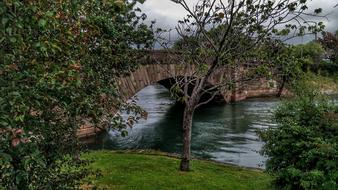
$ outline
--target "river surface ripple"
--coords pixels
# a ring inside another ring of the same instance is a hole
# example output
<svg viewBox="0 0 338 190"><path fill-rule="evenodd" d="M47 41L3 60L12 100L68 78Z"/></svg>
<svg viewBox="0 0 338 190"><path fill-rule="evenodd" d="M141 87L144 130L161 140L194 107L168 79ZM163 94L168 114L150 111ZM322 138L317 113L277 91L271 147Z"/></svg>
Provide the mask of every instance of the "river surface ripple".
<svg viewBox="0 0 338 190"><path fill-rule="evenodd" d="M266 158L258 153L264 144L258 137L256 131L276 126L272 116L273 112L277 107L280 101L278 98L255 98L231 104L211 105L196 110L193 121L192 140L192 152L193 156L247 167L264 168L265 164ZM121 137L118 132L112 130L97 137L94 143L88 145L88 149L106 149L110 150L140 149L152 149L172 153L180 153L182 149L182 131L181 127L183 108L181 105L175 104L167 89L159 85L153 85L145 88L137 94L139 105L148 112L148 116L147 120L140 120L133 128L128 130L128 137Z"/></svg>

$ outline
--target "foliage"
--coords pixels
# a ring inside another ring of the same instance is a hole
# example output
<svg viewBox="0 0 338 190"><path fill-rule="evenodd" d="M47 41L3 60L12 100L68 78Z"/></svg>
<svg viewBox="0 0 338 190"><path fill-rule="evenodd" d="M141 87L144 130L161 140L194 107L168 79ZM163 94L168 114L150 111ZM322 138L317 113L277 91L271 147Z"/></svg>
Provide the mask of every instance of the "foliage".
<svg viewBox="0 0 338 190"><path fill-rule="evenodd" d="M275 114L275 116L279 127L269 129L265 131L261 132L260 136L266 143L263 149L263 153L269 157L266 166L267 171L276 175L276 184L284 189L325 190L336 189L337 185L337 163L338 121L338 109L327 98L320 95L315 91L301 85L295 91L297 96L292 100L284 102L278 109Z"/></svg>
<svg viewBox="0 0 338 190"><path fill-rule="evenodd" d="M326 50L328 55L328 58L334 63L338 64L338 32L337 30L335 34L333 33L327 32L323 32L323 37L318 39L320 40L319 41L323 46Z"/></svg>
<svg viewBox="0 0 338 190"><path fill-rule="evenodd" d="M89 169L101 171L102 176L94 179L94 183L100 188L113 189L142 189L146 190L153 189L187 189L196 190L215 189L238 190L271 190L270 183L272 178L262 171L242 168L236 166L224 165L212 162L197 160L192 160L193 170L188 173L183 173L177 170L177 166L179 159L168 156L162 153L151 151L129 152L118 152L101 151L97 152L90 152L81 156L94 162L89 165Z"/></svg>
<svg viewBox="0 0 338 190"><path fill-rule="evenodd" d="M148 27L139 23L147 17L134 6L143 0L122 1L118 0L100 1L96 0L82 1L69 0L65 1L34 1L6 0L0 2L0 13L1 17L0 28L0 167L0 189L63 189L76 187L78 181L86 174L80 166L85 164L78 159L79 145L76 135L77 130L83 123L84 119L98 125L103 125L101 118L105 118L109 121L112 116L112 110L122 107L136 109L122 103L115 84L117 75L127 72L135 67L135 57L139 57L132 47L146 48L152 44L152 34Z"/></svg>
<svg viewBox="0 0 338 190"><path fill-rule="evenodd" d="M282 74L291 80L296 78L301 75L303 69L308 67L318 62L324 53L324 50L321 45L315 42L309 42L311 43L296 45L278 45L278 51L271 57L274 57L273 61L277 68L279 68Z"/></svg>
<svg viewBox="0 0 338 190"><path fill-rule="evenodd" d="M323 51L320 45L316 43L307 43L309 44L293 45L279 45L278 50L274 55L270 56L274 58L272 61L279 71L279 74L286 78L286 81L290 83L295 80L299 79L303 72L303 68L305 68L309 65L313 65L318 58L323 52Z"/></svg>
<svg viewBox="0 0 338 190"><path fill-rule="evenodd" d="M310 85L315 86L316 89L328 94L337 94L338 92L338 80L337 76L324 76L321 74L317 74L309 72L307 72L306 75L306 79L308 79L304 82L306 85Z"/></svg>
<svg viewBox="0 0 338 190"><path fill-rule="evenodd" d="M319 64L321 59L325 56L323 56L325 52L325 51L321 45L322 44L320 44L316 42L310 42L305 44L295 45L293 48L293 53L295 57L300 58L304 61L303 62L304 65Z"/></svg>

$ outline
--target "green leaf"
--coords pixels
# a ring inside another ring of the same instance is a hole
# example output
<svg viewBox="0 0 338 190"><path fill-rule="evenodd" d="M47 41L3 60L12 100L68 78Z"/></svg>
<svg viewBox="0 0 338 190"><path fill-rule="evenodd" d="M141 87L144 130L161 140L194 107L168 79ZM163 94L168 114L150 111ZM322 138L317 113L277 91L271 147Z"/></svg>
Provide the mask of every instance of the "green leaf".
<svg viewBox="0 0 338 190"><path fill-rule="evenodd" d="M319 14L322 12L322 8L317 8L319 9L315 9L314 12L314 13Z"/></svg>
<svg viewBox="0 0 338 190"><path fill-rule="evenodd" d="M4 161L11 162L13 160L12 156L9 154L4 153L0 152L0 158L6 160Z"/></svg>
<svg viewBox="0 0 338 190"><path fill-rule="evenodd" d="M49 17L51 17L55 14L53 12L49 11L47 11L45 15Z"/></svg>
<svg viewBox="0 0 338 190"><path fill-rule="evenodd" d="M1 22L3 25L8 24L6 23L10 20L9 19L5 17L3 18L2 18Z"/></svg>
<svg viewBox="0 0 338 190"><path fill-rule="evenodd" d="M0 121L0 126L4 126L5 127L9 125L8 123L4 121Z"/></svg>
<svg viewBox="0 0 338 190"><path fill-rule="evenodd" d="M40 19L38 22L39 27L44 28L45 28L45 27L47 23L48 22L44 19Z"/></svg>
<svg viewBox="0 0 338 190"><path fill-rule="evenodd" d="M8 40L11 40L9 41L13 43L17 42L17 39L14 37L12 37Z"/></svg>

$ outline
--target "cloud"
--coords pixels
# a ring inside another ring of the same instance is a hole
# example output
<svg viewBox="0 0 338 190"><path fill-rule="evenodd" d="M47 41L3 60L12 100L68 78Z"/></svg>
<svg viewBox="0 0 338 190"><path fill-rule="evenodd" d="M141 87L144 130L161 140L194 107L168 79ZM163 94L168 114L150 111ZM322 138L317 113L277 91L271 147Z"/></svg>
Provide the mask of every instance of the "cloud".
<svg viewBox="0 0 338 190"><path fill-rule="evenodd" d="M146 2L142 5L140 7L147 15L150 20L156 20L157 26L166 29L174 29L180 19L187 15L187 12L179 5L175 3L170 0L146 0ZM188 4L192 6L196 0L187 0Z"/></svg>
<svg viewBox="0 0 338 190"><path fill-rule="evenodd" d="M173 29L177 24L178 20L182 19L187 13L180 5L176 4L170 0L146 0L146 2L139 7L148 15L149 20L156 20L156 27L167 29ZM308 11L313 13L314 10L318 8L323 8L323 14L328 14L327 19L321 17L320 21L323 21L326 26L326 30L332 32L338 30L338 7L333 8L338 2L338 0L309 0L309 9ZM312 40L315 36L307 36L302 39L297 39L292 43L297 43L306 42ZM191 7L197 0L186 0Z"/></svg>
<svg viewBox="0 0 338 190"><path fill-rule="evenodd" d="M338 0L311 0L309 4L309 10L312 11L317 8L322 8L323 10L323 15L327 15L327 19L323 18L322 19L326 26L326 30L333 32L337 30L338 30L338 7L334 7L338 2Z"/></svg>
<svg viewBox="0 0 338 190"><path fill-rule="evenodd" d="M326 18L315 18L315 19L307 17L306 19L311 19L318 22L322 21L325 25L325 31L334 32L338 29L338 7L334 7L338 2L338 0L313 0L309 2L309 8L308 12L309 12L313 13L315 9L320 8L324 9L323 10L322 15L326 15ZM294 44L305 43L315 39L315 35L307 35L307 36L296 38L288 42Z"/></svg>

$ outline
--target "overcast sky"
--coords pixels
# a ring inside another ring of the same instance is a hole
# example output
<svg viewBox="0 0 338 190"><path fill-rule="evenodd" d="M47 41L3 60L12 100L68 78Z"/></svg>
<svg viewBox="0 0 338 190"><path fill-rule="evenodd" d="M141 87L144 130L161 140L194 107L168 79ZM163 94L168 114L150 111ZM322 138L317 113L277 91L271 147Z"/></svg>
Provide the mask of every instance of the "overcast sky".
<svg viewBox="0 0 338 190"><path fill-rule="evenodd" d="M176 25L178 20L182 19L186 14L185 10L178 5L174 3L170 0L146 0L146 2L139 7L148 15L148 20L156 20L156 27L159 27L167 29L174 28ZM328 20L322 19L326 26L326 30L332 32L338 30L338 7L334 8L335 5L338 4L338 0L310 0L308 6L309 4L309 11L313 11L315 9L319 7L323 9L323 14L328 14ZM305 42L310 40L314 37L306 37L302 40ZM198 0L186 0L192 5ZM300 43L302 39L298 39L292 43Z"/></svg>

